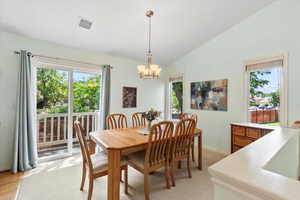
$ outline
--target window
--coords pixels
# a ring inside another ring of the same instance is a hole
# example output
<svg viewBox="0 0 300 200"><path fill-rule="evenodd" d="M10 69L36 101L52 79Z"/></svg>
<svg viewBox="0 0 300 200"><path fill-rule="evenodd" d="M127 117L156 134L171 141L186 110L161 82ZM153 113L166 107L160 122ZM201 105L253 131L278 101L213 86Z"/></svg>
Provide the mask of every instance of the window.
<svg viewBox="0 0 300 200"><path fill-rule="evenodd" d="M275 58L265 59L253 61L246 64L246 73L247 93L246 97L247 107L247 118L248 122L276 126L280 125L285 126L287 125L286 92L286 74L285 57L281 56Z"/></svg>
<svg viewBox="0 0 300 200"><path fill-rule="evenodd" d="M169 107L170 113L170 118L173 119L179 119L183 111L183 80L182 76L178 76L180 77L174 77L169 79L170 85L170 109Z"/></svg>

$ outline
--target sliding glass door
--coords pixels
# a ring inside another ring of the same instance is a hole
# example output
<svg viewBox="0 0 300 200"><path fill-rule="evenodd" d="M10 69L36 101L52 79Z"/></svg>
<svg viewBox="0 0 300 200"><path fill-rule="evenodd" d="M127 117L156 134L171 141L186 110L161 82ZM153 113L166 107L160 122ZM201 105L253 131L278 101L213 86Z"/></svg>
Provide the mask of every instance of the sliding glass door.
<svg viewBox="0 0 300 200"><path fill-rule="evenodd" d="M79 72L57 67L50 68L52 67L37 66L36 73L36 90L37 112L37 138L38 154L40 158L46 158L70 155L73 153L79 152L79 147L78 142L73 125L75 120L80 121L86 133L87 134L97 128L99 116L100 82L101 77L99 74L95 74L83 72Z"/></svg>
<svg viewBox="0 0 300 200"><path fill-rule="evenodd" d="M98 128L99 120L99 111L100 89L100 81L101 77L99 75L95 74L79 72L73 72L73 80L72 84L73 94L72 102L73 106L73 121L79 121L84 128L86 136L90 132ZM78 143L76 139L73 143L73 147L78 147ZM75 131L73 128L73 138L75 138Z"/></svg>

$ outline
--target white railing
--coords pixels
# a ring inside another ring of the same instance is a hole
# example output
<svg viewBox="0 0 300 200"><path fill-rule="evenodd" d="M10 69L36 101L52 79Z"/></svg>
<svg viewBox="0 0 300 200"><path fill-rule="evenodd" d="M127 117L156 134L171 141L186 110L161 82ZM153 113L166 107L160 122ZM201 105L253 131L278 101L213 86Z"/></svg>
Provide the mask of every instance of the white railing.
<svg viewBox="0 0 300 200"><path fill-rule="evenodd" d="M68 113L59 113L57 114L37 114L37 137L38 151L48 150L68 143ZM76 120L80 121L83 127L87 134L92 131L96 130L98 122L98 118L99 112L85 112L81 113L72 113L72 125ZM77 142L77 138L73 127L72 134L73 142Z"/></svg>

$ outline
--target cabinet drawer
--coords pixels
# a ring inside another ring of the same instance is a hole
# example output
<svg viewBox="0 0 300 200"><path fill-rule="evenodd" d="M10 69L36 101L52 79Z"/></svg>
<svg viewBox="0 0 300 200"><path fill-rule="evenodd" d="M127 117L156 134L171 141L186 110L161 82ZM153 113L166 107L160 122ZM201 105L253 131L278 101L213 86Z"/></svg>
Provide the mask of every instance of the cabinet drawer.
<svg viewBox="0 0 300 200"><path fill-rule="evenodd" d="M264 136L273 131L274 130L266 129L262 129L262 134L260 135Z"/></svg>
<svg viewBox="0 0 300 200"><path fill-rule="evenodd" d="M234 135L245 136L245 134L246 130L245 132L245 127L236 126L232 126L232 131Z"/></svg>
<svg viewBox="0 0 300 200"><path fill-rule="evenodd" d="M241 147L234 145L233 145L232 149L232 153L233 153L241 149Z"/></svg>
<svg viewBox="0 0 300 200"><path fill-rule="evenodd" d="M250 138L249 138L237 136L234 136L233 141L234 145L236 145L240 147L243 147L253 142L252 141Z"/></svg>
<svg viewBox="0 0 300 200"><path fill-rule="evenodd" d="M247 128L246 131L246 136L252 138L257 139L261 137L261 129L251 128Z"/></svg>

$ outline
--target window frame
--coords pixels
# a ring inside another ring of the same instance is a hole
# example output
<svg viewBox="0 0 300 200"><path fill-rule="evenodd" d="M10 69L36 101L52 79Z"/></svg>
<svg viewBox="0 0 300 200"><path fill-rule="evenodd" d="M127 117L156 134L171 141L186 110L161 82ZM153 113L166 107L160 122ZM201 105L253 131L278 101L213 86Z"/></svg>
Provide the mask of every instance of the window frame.
<svg viewBox="0 0 300 200"><path fill-rule="evenodd" d="M288 125L288 54L281 54L281 55L270 57L260 58L248 60L244 62L244 93L244 118L248 123L249 121L249 115L248 111L249 105L249 99L250 83L249 85L250 77L250 71L247 71L246 68L247 65L259 64L260 63L270 62L278 60L282 60L283 64L281 72L280 81L281 85L280 86L280 113L279 111L280 126L285 127L289 126Z"/></svg>

